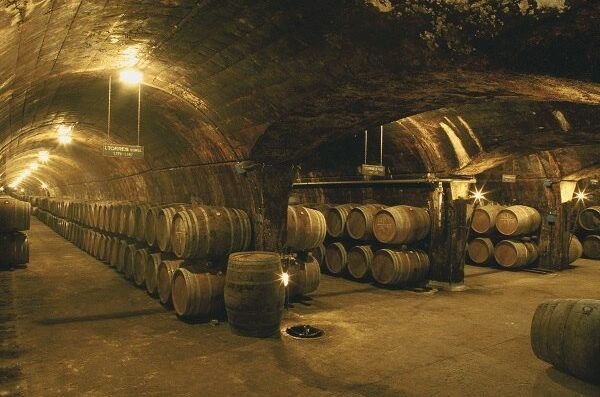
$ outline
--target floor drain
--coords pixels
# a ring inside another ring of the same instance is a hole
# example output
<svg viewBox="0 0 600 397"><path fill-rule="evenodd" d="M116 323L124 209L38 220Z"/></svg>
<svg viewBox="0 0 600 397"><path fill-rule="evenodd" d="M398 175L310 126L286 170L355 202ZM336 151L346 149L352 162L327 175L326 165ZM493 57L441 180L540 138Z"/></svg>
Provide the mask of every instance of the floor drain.
<svg viewBox="0 0 600 397"><path fill-rule="evenodd" d="M318 328L314 327L310 325L296 325L286 329L287 334L293 337L304 339L311 339L318 338L324 335L324 331Z"/></svg>

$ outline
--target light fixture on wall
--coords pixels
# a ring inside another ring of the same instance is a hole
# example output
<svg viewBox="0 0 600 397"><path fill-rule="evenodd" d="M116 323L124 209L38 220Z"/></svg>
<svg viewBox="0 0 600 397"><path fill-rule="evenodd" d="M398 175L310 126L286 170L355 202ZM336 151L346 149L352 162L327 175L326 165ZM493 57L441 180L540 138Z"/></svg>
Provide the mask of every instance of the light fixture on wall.
<svg viewBox="0 0 600 397"><path fill-rule="evenodd" d="M126 69L122 71L121 70L119 77L120 77L120 81L129 84L134 85L141 84L141 83L143 79L143 73L140 71L136 69Z"/></svg>
<svg viewBox="0 0 600 397"><path fill-rule="evenodd" d="M47 163L49 160L49 153L47 150L43 150L38 152L38 160L42 163Z"/></svg>
<svg viewBox="0 0 600 397"><path fill-rule="evenodd" d="M64 145L69 144L72 142L72 135L73 125L66 125L62 124L58 126L58 139L59 143Z"/></svg>
<svg viewBox="0 0 600 397"><path fill-rule="evenodd" d="M578 202L584 202L588 199L588 195L587 194L584 188L584 190L580 190L575 193L574 196L574 197L577 201Z"/></svg>
<svg viewBox="0 0 600 397"><path fill-rule="evenodd" d="M471 197L474 201L474 203L479 204L484 200L485 200L485 194L483 191L483 187L479 189L476 186L475 189L472 193L471 191Z"/></svg>

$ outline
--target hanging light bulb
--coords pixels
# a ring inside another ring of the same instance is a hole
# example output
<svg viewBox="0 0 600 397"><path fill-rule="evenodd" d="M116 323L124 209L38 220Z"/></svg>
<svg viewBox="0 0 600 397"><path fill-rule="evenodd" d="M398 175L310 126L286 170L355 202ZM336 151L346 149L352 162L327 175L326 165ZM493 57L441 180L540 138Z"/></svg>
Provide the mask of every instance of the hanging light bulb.
<svg viewBox="0 0 600 397"><path fill-rule="evenodd" d="M70 144L72 141L72 134L73 126L71 125L59 125L58 128L58 140L60 144Z"/></svg>
<svg viewBox="0 0 600 397"><path fill-rule="evenodd" d="M21 175L23 177L27 177L31 175L31 170L27 169L23 171Z"/></svg>
<svg viewBox="0 0 600 397"><path fill-rule="evenodd" d="M38 165L36 162L32 162L29 166L29 169L33 171L37 170L39 166Z"/></svg>

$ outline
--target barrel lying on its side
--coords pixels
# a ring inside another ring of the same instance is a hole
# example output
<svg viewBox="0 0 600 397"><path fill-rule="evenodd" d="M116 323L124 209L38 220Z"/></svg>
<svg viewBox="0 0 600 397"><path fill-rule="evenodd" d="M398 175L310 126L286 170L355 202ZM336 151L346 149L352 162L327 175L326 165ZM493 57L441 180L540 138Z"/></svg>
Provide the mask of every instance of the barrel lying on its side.
<svg viewBox="0 0 600 397"><path fill-rule="evenodd" d="M288 288L290 297L298 296L302 296L316 291L320 283L320 265L316 259L312 255L308 255L305 260L297 259L288 267L287 271L289 275L289 286Z"/></svg>
<svg viewBox="0 0 600 397"><path fill-rule="evenodd" d="M600 300L582 299L556 299L547 301L538 306L533 317L531 328L531 343L533 351L537 357L553 365L557 368L584 380L600 383Z"/></svg>
<svg viewBox="0 0 600 397"><path fill-rule="evenodd" d="M326 232L326 227L325 218L321 212L313 209L300 206L288 206L287 213L287 235L286 246L292 250L303 251L310 250L322 244L325 238Z"/></svg>
<svg viewBox="0 0 600 397"><path fill-rule="evenodd" d="M8 232L29 230L30 226L31 204L28 202L18 200L9 196L0 196L0 232Z"/></svg>
<svg viewBox="0 0 600 397"><path fill-rule="evenodd" d="M25 233L17 232L7 233L0 234L0 266L12 266L29 263L29 245L27 236Z"/></svg>

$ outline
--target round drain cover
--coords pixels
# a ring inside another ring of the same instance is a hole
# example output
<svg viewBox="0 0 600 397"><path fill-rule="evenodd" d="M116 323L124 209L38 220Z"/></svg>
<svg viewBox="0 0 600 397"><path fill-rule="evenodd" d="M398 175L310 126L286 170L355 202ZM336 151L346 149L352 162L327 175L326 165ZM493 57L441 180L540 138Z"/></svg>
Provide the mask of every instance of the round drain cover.
<svg viewBox="0 0 600 397"><path fill-rule="evenodd" d="M324 335L324 331L318 328L314 327L310 325L296 325L286 329L286 333L293 337L305 339L319 338Z"/></svg>

